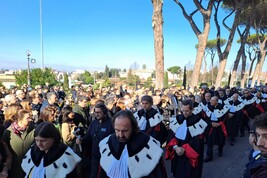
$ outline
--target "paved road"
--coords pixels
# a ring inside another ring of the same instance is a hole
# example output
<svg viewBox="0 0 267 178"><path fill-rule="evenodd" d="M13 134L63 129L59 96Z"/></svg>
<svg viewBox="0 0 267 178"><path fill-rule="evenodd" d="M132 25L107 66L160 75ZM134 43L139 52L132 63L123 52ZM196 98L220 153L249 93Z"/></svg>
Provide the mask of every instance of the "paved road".
<svg viewBox="0 0 267 178"><path fill-rule="evenodd" d="M248 161L248 155L250 148L249 144L248 143L248 134L246 134L245 137L241 137L243 138L238 137L236 141L234 146L230 146L229 142L227 141L225 146L224 148L224 152L223 157L218 157L217 154L217 148L218 147L214 146L214 157L213 161L206 163L204 163L203 168L202 178L241 178L243 174L244 168L246 164ZM166 160L166 165L169 177L170 178L172 178L170 171L170 162ZM206 149L206 144L205 146L205 151Z"/></svg>

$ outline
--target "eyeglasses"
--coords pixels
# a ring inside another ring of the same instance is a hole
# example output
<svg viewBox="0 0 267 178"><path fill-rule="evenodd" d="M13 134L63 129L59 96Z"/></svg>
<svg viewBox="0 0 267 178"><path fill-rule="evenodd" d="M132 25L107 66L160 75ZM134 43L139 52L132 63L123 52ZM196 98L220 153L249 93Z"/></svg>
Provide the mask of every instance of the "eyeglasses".
<svg viewBox="0 0 267 178"><path fill-rule="evenodd" d="M249 133L251 134L255 134L255 131L254 130L250 130Z"/></svg>
<svg viewBox="0 0 267 178"><path fill-rule="evenodd" d="M101 112L93 112L96 114L100 114L104 112L99 111Z"/></svg>

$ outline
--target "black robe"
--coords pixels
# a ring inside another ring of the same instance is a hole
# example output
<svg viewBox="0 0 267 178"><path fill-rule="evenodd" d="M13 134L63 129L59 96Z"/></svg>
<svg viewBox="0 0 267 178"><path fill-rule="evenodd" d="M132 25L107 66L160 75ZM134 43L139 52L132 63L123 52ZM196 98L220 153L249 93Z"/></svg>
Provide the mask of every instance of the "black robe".
<svg viewBox="0 0 267 178"><path fill-rule="evenodd" d="M227 100L227 96L225 94L223 97L219 97L218 99L219 101L218 102L224 106L225 105L224 101Z"/></svg>
<svg viewBox="0 0 267 178"><path fill-rule="evenodd" d="M191 148L197 152L198 154L198 165L195 167L191 166L190 159L184 153L182 156L178 156L174 151L174 157L172 158L171 165L171 173L172 171L174 177L177 178L201 178L202 174L203 161L204 147L203 135L205 128L202 124L201 129L201 133L195 136L191 136L189 129L187 129L187 132L185 140L178 139L175 135L175 134L172 128L169 131L167 142L168 142L167 147L167 153L169 149L174 149L168 147L168 144L174 140L178 141L177 142L177 146L181 147L186 144L189 144ZM185 119L186 119L188 128L191 126L196 127L194 126L199 125L201 119L207 125L207 123L202 119L194 115L189 116L188 118L184 118L183 115L179 115L177 116L176 117L177 123L181 125ZM172 119L171 124L172 124L176 125Z"/></svg>
<svg viewBox="0 0 267 178"><path fill-rule="evenodd" d="M212 121L210 116L208 120L209 126L208 131L207 144L210 145L225 145L225 140L226 136L223 130L222 126L216 127L212 127L212 122L221 123L224 124L228 113L225 113L224 115L218 118L217 117L218 121ZM219 104L215 107L211 105L207 108L212 112L214 112L215 109L221 110L222 111L223 110L223 106L222 105L218 103Z"/></svg>
<svg viewBox="0 0 267 178"><path fill-rule="evenodd" d="M74 158L75 156L72 154L76 154L68 146L62 143L58 143L60 144L54 144L52 148L51 147L47 153L46 153L38 148L36 144L32 145L32 146L28 152L24 157L22 163L22 167L24 167L24 171L25 171L29 170L28 166L29 167L31 168L30 171L25 173L29 174L33 169L35 169L30 167L32 166L37 167L42 163L42 158L43 160L43 165L44 169L46 169L45 176L45 178L47 174L48 176L50 172L47 170L51 170L51 166L53 169L52 173L56 172L57 171L62 172L62 167L64 168L64 172L62 173L69 172L66 176L66 178L72 178L77 177L77 173L76 166L79 161L75 163L76 160ZM64 160L64 162L61 166L61 160Z"/></svg>
<svg viewBox="0 0 267 178"><path fill-rule="evenodd" d="M248 116L252 119L256 118L254 117L256 116L260 114L261 114L261 113L257 107L256 108L256 104L257 103L253 102L250 103L246 101L251 101L253 100L253 96L251 95L247 97L242 97L243 101L244 105L245 103L244 110L246 111L247 115Z"/></svg>
<svg viewBox="0 0 267 178"><path fill-rule="evenodd" d="M82 163L83 163L83 173L83 175L84 173L86 178L86 173L90 172L91 177L96 177L99 166L100 157L99 148L98 146L100 141L102 140L109 135L113 133L114 133L114 127L113 129L111 118L107 117L103 119L101 123L96 119L92 121L85 135L82 140L83 144L83 148L84 152L87 152L84 156L89 159L84 159ZM90 159L90 163L88 163L89 161Z"/></svg>
<svg viewBox="0 0 267 178"><path fill-rule="evenodd" d="M196 102L193 103L194 110L193 111L194 115L198 116L200 118L204 118L204 114L203 109L201 105L202 104L200 104Z"/></svg>
<svg viewBox="0 0 267 178"><path fill-rule="evenodd" d="M152 142L159 144L155 139L146 134L142 132L138 132L140 133L135 134L125 143L121 143L118 139L115 134L110 135L109 137L101 141L99 147L100 147L101 157L101 161L100 163L105 163L110 161L110 156L112 156L119 160L122 154L125 145L127 146L129 159L134 158L136 162L136 164L141 164L141 166L145 169L143 170L147 169L148 165L144 164L143 165L141 160L148 159L154 161L153 156L154 150L150 150L149 142L152 138ZM162 157L160 156L159 160L155 164L157 165L150 172L148 176L143 176L143 178L167 178L167 175ZM102 164L98 172L98 174L97 178L106 178L108 177L104 169ZM146 158L142 157L139 158L139 154L144 150L147 150L148 148L148 152L146 154ZM128 177L130 178L134 178L136 177L131 177L129 170L129 166L132 166L128 164ZM136 170L141 172L143 171L141 170ZM160 149L159 145L158 146L159 150ZM107 165L110 166L112 165Z"/></svg>
<svg viewBox="0 0 267 178"><path fill-rule="evenodd" d="M238 135L239 128L243 125L243 109L242 111L244 104L243 106L239 100L238 102L238 100L234 102L232 99L229 103L231 106L235 106L236 107L236 111L231 111L231 108L229 112L229 113L233 115L233 116L228 118L226 121L226 125L227 131L230 141L234 141L232 140L235 136L236 138Z"/></svg>
<svg viewBox="0 0 267 178"><path fill-rule="evenodd" d="M145 112L144 109L139 110L135 116L137 120L138 121L143 115L146 118L147 122L146 128L142 131L149 135L153 137L159 141L162 145L166 140L167 136L168 133L166 128L162 121L157 124L158 125L152 126L150 124L149 119L154 119L154 116L155 118L157 114L160 114L153 108L151 108L151 109ZM137 116L139 117L136 117Z"/></svg>

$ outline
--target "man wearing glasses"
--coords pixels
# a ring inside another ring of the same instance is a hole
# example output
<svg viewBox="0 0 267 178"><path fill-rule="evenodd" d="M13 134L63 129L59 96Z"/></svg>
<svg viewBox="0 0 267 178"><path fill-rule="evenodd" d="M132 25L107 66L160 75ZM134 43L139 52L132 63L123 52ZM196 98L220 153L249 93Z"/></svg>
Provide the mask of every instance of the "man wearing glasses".
<svg viewBox="0 0 267 178"><path fill-rule="evenodd" d="M84 149L84 151L88 153L88 157L86 158L90 160L91 169L90 167L90 177L93 178L97 177L97 174L100 163L100 157L101 157L98 146L101 140L102 140L109 135L113 133L114 133L114 129L112 125L111 119L108 115L108 111L107 107L103 104L97 104L95 107L94 111L96 118L95 116L96 119L92 121L87 131L85 136L81 139L77 139L76 142L78 144L82 144ZM88 170L87 173L88 175Z"/></svg>

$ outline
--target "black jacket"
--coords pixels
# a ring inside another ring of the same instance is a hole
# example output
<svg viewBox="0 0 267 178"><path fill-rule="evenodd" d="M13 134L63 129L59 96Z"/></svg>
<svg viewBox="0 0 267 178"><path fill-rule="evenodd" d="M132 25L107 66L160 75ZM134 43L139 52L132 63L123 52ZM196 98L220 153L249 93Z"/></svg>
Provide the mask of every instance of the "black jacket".
<svg viewBox="0 0 267 178"><path fill-rule="evenodd" d="M85 136L83 137L82 141L85 148L88 149L89 147L89 152L90 156L92 156L100 158L99 148L98 146L100 141L111 134L114 133L114 129L112 125L111 118L107 117L100 123L97 119L93 120L88 129Z"/></svg>

